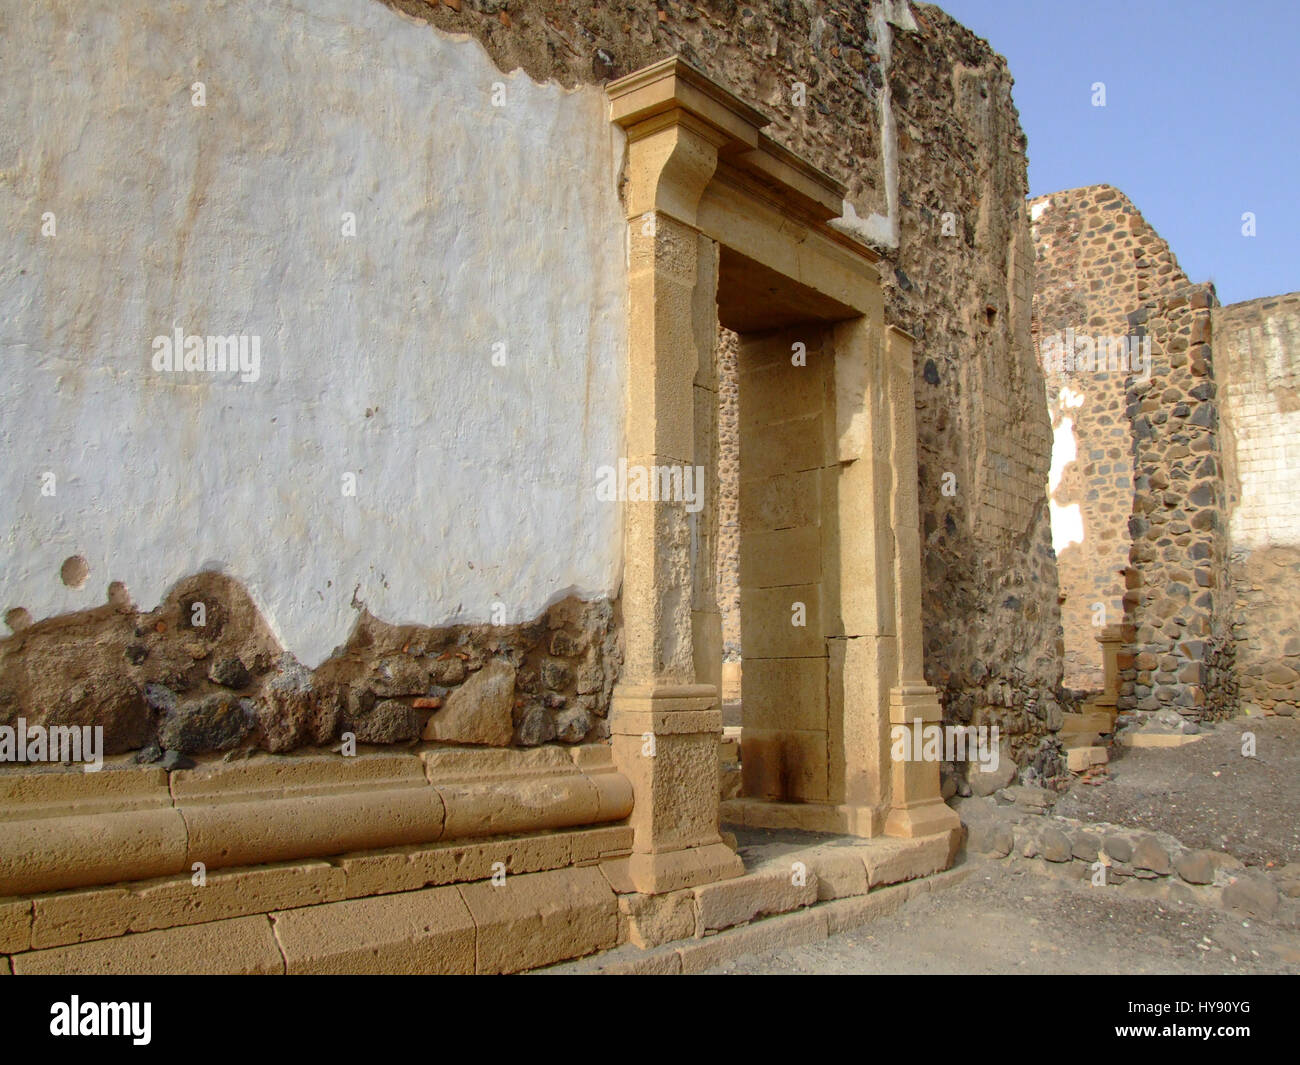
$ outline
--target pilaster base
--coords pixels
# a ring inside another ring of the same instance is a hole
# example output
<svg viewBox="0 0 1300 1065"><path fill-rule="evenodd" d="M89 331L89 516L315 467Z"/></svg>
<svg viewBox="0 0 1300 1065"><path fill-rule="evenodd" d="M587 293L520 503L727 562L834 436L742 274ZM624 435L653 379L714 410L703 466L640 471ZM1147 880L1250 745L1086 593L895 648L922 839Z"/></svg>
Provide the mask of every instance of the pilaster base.
<svg viewBox="0 0 1300 1065"><path fill-rule="evenodd" d="M961 827L960 818L942 801L939 763L919 756L924 748L919 730L941 723L942 711L935 689L919 682L892 689L890 695L891 753L894 748L892 733L900 727L911 730L913 734L905 748L911 755L892 763L892 787L891 808L885 820L885 835L907 838L931 835Z"/></svg>
<svg viewBox="0 0 1300 1065"><path fill-rule="evenodd" d="M613 748L617 765L633 787L633 809L629 822L635 834L627 871L637 891L657 895L743 874L742 860L720 840L718 751L722 728L718 692L714 685L685 685L621 685L615 689L610 718Z"/></svg>

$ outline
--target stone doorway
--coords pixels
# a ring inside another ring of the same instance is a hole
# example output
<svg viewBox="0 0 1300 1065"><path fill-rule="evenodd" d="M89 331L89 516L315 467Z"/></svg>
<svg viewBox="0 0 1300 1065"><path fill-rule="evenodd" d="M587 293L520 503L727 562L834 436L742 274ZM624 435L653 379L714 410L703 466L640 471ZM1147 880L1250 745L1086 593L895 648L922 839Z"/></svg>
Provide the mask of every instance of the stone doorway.
<svg viewBox="0 0 1300 1065"><path fill-rule="evenodd" d="M890 730L939 720L938 696L924 683L921 657L920 568L911 341L886 323L873 252L828 225L843 212L844 188L762 134L765 117L675 57L608 85L613 119L628 133L625 196L629 246L629 386L626 429L627 461L653 469L716 469L718 385L714 355L719 323L738 333L752 404L742 395L742 493L760 513L765 481L780 520L754 520L742 538L742 631L755 665L743 702L754 706L752 770L746 769L747 796L721 804L718 789L722 639L715 584L716 490L700 514L672 499L628 506L625 512L624 573L625 665L610 717L615 759L633 785L635 840L628 873L638 892L660 893L740 874L740 859L720 840L719 817L753 826L911 837L946 832L959 824L939 796L937 763L890 763ZM805 344L805 365L790 360L795 343ZM803 626L791 623L801 602Z"/></svg>

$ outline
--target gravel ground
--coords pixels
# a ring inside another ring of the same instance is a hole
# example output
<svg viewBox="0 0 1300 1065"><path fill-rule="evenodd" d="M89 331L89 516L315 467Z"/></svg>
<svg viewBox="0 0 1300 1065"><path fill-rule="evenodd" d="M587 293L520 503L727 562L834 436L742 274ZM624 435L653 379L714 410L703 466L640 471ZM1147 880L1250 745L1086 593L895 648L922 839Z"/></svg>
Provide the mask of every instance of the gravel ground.
<svg viewBox="0 0 1300 1065"><path fill-rule="evenodd" d="M752 955L727 962L711 971L716 974L1166 974L1281 973L1300 974L1300 935L1195 906L1157 902L1017 868L1016 863L975 861L971 875L958 886L913 900L892 916L814 944Z"/></svg>
<svg viewBox="0 0 1300 1065"><path fill-rule="evenodd" d="M1102 821L1170 833L1189 847L1227 851L1250 865L1300 863L1300 719L1278 718L1239 718L1219 724L1201 741L1178 748L1152 749L1112 748L1108 780L1096 787L1079 782L1055 805L1055 814L1087 821ZM1256 757L1242 756L1242 733L1249 731L1256 735Z"/></svg>

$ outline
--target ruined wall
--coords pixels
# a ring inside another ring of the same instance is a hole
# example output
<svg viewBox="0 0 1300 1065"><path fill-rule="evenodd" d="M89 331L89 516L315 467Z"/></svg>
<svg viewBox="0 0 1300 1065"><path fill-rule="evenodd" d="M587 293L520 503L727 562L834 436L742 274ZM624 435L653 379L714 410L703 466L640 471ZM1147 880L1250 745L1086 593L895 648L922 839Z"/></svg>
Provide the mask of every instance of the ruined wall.
<svg viewBox="0 0 1300 1065"><path fill-rule="evenodd" d="M1243 700L1268 712L1292 715L1300 701L1300 488L1295 472L1300 466L1300 292L1214 308L1213 330L1224 432L1224 458L1231 543L1231 574L1234 597L1234 640Z"/></svg>
<svg viewBox="0 0 1300 1065"><path fill-rule="evenodd" d="M93 607L92 591L120 580L126 625L176 600L178 582L215 568L240 583L274 639L249 662L257 686L359 653L366 678L383 674L368 618L397 630L441 687L427 654L470 633L489 659L497 630L550 622L547 606L570 592L591 604L565 629L582 647L609 647L601 675L611 675L620 547L619 509L594 502L590 471L617 456L623 393L624 238L615 177L623 149L597 85L676 52L773 117L769 134L849 186L842 227L880 250L889 317L915 335L927 673L958 720L997 718L1023 748L1059 718L1059 614L1045 494L1050 432L1029 334L1032 257L1026 212L1024 145L1004 60L933 6L888 2L576 4L539 0L324 0L304 10L280 4L129 2L121 5L46 4L5 18L5 68L32 71L5 81L0 196L29 229L5 250L5 350L27 359L28 386L4 410L5 456L18 453L15 425L49 425L48 440L23 440L23 463L6 465L6 524L21 524L1 592L18 625ZM176 326L195 333L260 332L265 347L258 386L148 376L149 340ZM90 428L83 463L60 478L62 517L42 517L36 477ZM73 555L86 559L91 576L71 592L56 576ZM576 680L538 689L541 703L582 696ZM38 240L41 211L59 212L58 239ZM357 505L339 500L339 477L357 473ZM342 211L357 213L357 236L340 247ZM208 106L191 108L190 85L205 80ZM170 667L127 684L162 683ZM186 650L148 650L162 662Z"/></svg>
<svg viewBox="0 0 1300 1065"><path fill-rule="evenodd" d="M841 226L880 251L888 316L914 335L925 576L924 615L928 679L942 690L950 717L995 719L1028 742L1059 720L1060 644L1056 576L1044 487L1048 475L1050 429L1042 401L1042 378L1029 339L1033 260L1026 208L1025 147L1005 62L981 40L933 6L903 3L809 2L741 4L733 0L610 7L536 2L441 4L388 0L440 26L476 35L505 70L520 65L534 77L570 84L617 77L677 52L774 119L766 132L849 186ZM719 581L726 620L726 574ZM719 538L727 558L728 531Z"/></svg>
<svg viewBox="0 0 1300 1065"><path fill-rule="evenodd" d="M894 34L890 81L897 124L899 251L885 268L887 312L918 339L914 350L923 552L927 678L942 690L949 718L999 724L1012 735L1016 760L1050 772L1051 767L1032 751L1038 737L1060 725L1061 654L1057 580L1045 491L1051 442L1041 374L1029 338L1034 266L1026 204L1025 141L1011 97L1012 77L988 45L932 7L917 5L919 30Z"/></svg>
<svg viewBox="0 0 1300 1065"><path fill-rule="evenodd" d="M1125 635L1135 658L1122 657L1120 709L1173 709L1190 718L1221 717L1235 712L1237 687L1233 664L1226 508L1211 312L1217 302L1211 285L1193 285L1143 308L1142 330L1151 338L1152 357L1150 379L1129 382L1127 416L1132 428L1134 487L1127 603L1130 621Z"/></svg>
<svg viewBox="0 0 1300 1065"><path fill-rule="evenodd" d="M1271 393L1286 377L1287 308L1273 301L1280 320L1265 325L1258 307L1233 313L1219 307L1212 285L1190 284L1167 245L1119 191L1104 185L1041 196L1031 204L1038 264L1033 336L1045 366L1056 431L1053 459L1053 530L1059 554L1065 624L1067 684L1099 687L1101 666L1093 624L1121 624L1125 643L1120 659L1120 709L1147 711L1172 709L1194 719L1232 714L1238 705L1239 658L1255 656L1250 672L1263 686L1266 673L1280 684L1266 699L1284 702L1298 676L1285 662L1295 599L1290 590L1268 593L1260 578L1293 577L1291 547L1250 560L1274 527L1288 544L1289 509L1274 504L1286 481L1287 440L1296 428L1282 420L1285 396ZM1229 572L1233 538L1243 538ZM1280 639L1263 629L1290 630Z"/></svg>
<svg viewBox="0 0 1300 1065"><path fill-rule="evenodd" d="M1189 284L1169 247L1121 192L1105 184L1041 196L1030 202L1037 270L1033 312L1033 345L1044 365L1054 436L1051 488L1053 537L1060 577L1065 645L1065 685L1075 689L1101 689L1103 660L1095 637L1103 625L1122 623L1134 490L1127 394L1134 359L1109 359L1111 337L1129 341L1129 354L1144 356L1148 346L1140 343L1145 306Z"/></svg>

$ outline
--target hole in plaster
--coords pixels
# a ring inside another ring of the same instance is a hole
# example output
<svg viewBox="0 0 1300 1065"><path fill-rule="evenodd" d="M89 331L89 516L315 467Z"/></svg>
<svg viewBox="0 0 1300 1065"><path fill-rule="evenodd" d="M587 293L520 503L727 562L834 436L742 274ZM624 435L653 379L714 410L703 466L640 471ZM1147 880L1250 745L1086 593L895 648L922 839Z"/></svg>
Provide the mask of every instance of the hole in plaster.
<svg viewBox="0 0 1300 1065"><path fill-rule="evenodd" d="M79 589L84 586L89 574L89 566L84 557L77 555L66 558L61 568L61 579L66 586L75 589Z"/></svg>
<svg viewBox="0 0 1300 1065"><path fill-rule="evenodd" d="M5 614L4 619L5 623L13 633L18 633L32 624L32 618L28 610L18 607L9 609Z"/></svg>

